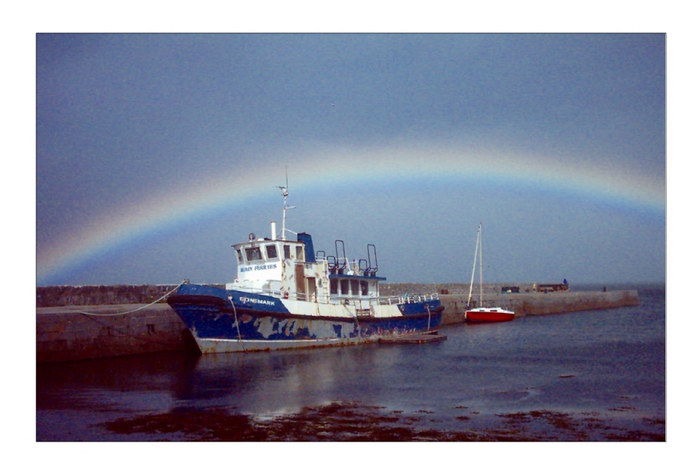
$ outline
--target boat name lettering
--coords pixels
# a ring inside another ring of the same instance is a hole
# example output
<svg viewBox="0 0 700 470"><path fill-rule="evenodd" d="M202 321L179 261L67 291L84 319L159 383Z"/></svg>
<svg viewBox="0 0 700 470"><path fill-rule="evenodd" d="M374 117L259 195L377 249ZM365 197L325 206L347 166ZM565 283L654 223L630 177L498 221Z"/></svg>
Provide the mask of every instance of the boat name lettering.
<svg viewBox="0 0 700 470"><path fill-rule="evenodd" d="M276 269L278 264L274 263L276 264L257 265L253 266L244 266L240 268L240 272L258 271L263 270Z"/></svg>
<svg viewBox="0 0 700 470"><path fill-rule="evenodd" d="M274 306L275 305L274 301L254 298L250 298L245 296L242 296L238 299L243 303L262 304L270 306Z"/></svg>

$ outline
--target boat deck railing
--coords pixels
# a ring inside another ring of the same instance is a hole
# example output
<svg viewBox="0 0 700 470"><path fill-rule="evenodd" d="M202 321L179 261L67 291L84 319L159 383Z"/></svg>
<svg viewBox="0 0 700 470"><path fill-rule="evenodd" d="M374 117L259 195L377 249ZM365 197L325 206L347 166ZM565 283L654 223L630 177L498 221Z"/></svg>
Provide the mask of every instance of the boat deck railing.
<svg viewBox="0 0 700 470"><path fill-rule="evenodd" d="M242 288L238 287L238 289L251 293L266 295L282 299L287 299L303 301L309 301L328 304L352 304L364 302L382 305L421 303L432 300L439 300L439 296L437 293L423 294L410 294L386 296L362 296L340 295L335 294L327 295L314 293L310 294L304 293L298 293L276 290L248 288Z"/></svg>

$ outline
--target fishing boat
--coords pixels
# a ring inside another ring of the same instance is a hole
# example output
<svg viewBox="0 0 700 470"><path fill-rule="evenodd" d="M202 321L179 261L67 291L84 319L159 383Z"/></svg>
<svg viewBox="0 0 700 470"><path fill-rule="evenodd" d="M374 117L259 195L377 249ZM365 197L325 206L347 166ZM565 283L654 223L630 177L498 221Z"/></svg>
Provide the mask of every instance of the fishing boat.
<svg viewBox="0 0 700 470"><path fill-rule="evenodd" d="M286 228L288 186L280 186L283 198L282 229L278 234L276 222L270 222L270 237L259 237L251 232L246 241L232 245L237 259L237 277L223 287L199 284L184 283L166 300L187 326L202 353L241 352L349 345L374 342L390 336L435 333L441 322L443 309L437 294L385 297L379 296L379 283L387 279L378 275L377 253L375 244L367 244L367 258L348 260L343 240L335 240L335 255L326 255L325 251L315 252L311 234L296 233Z"/></svg>
<svg viewBox="0 0 700 470"><path fill-rule="evenodd" d="M476 243L473 266L468 297L468 307L464 315L464 320L468 322L503 322L513 320L515 316L515 312L498 307L483 307L483 278L481 233L482 235L482 225L479 224ZM471 307L472 301L472 293L477 257L479 261L479 303L478 307Z"/></svg>

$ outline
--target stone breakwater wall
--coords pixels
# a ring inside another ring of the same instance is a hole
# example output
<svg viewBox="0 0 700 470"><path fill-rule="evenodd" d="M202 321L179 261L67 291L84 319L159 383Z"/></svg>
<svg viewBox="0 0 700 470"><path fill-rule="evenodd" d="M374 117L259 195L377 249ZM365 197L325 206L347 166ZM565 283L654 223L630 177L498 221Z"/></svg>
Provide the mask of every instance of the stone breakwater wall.
<svg viewBox="0 0 700 470"><path fill-rule="evenodd" d="M604 292L582 291L576 292L536 293L490 294L484 294L483 302L484 306L497 306L514 311L517 317L575 312L580 311L619 308L639 305L638 294L636 290L618 290ZM443 324L448 324L463 321L463 316L467 306L467 296L459 294L440 295L441 303L446 307L443 316Z"/></svg>
<svg viewBox="0 0 700 470"><path fill-rule="evenodd" d="M78 305L105 305L128 304L149 304L167 293L176 287L176 285L118 285L106 286L59 286L37 287L36 294L37 307L48 307Z"/></svg>
<svg viewBox="0 0 700 470"><path fill-rule="evenodd" d="M37 307L36 335L37 363L66 361L167 351L184 350L188 348L196 348L193 338L181 320L167 304L158 303L132 313L122 314L147 305L122 304L87 306Z"/></svg>
<svg viewBox="0 0 700 470"><path fill-rule="evenodd" d="M37 287L37 363L54 362L188 349L196 350L196 346L188 330L172 309L164 302L148 305L176 286L125 286ZM559 292L546 294L533 292L501 294L500 289L488 288L484 290L484 303L496 305L515 311L517 317L634 306L639 304L637 290ZM439 298L445 307L442 324L461 323L467 304L468 285L458 284L387 284L381 291L382 295L399 295L405 293L420 293L443 292Z"/></svg>

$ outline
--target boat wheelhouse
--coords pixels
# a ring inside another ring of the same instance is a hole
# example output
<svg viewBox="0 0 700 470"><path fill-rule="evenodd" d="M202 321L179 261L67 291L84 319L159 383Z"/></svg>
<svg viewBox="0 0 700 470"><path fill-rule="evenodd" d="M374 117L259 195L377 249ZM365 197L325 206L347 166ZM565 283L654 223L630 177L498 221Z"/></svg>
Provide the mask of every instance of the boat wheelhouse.
<svg viewBox="0 0 700 470"><path fill-rule="evenodd" d="M255 234L251 233L248 241L232 245L235 251L238 264L237 277L233 282L226 284L226 289L263 293L288 299L326 303L336 303L340 301L362 302L380 297L378 283L386 278L376 276L376 248L372 243L367 246L368 259L351 260L344 256L345 247L343 240L336 240L336 256L326 256L324 251L314 252L312 237L306 233L297 233L297 240L276 237L276 224L271 222L271 238L256 238ZM340 249L343 256L337 255ZM370 260L374 260L374 264L370 265Z"/></svg>

